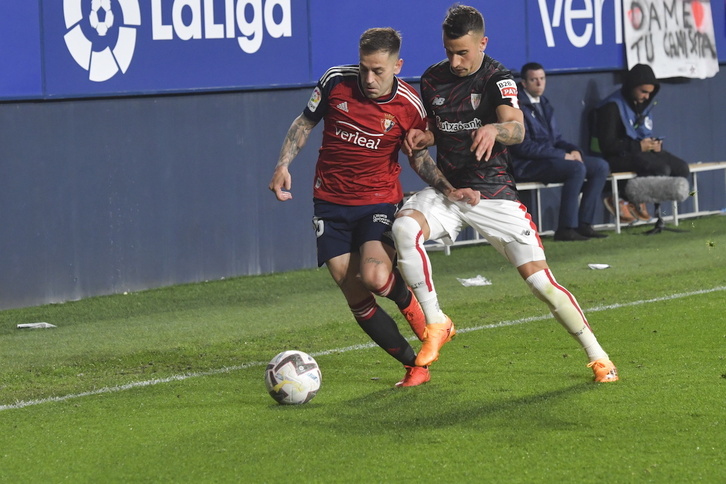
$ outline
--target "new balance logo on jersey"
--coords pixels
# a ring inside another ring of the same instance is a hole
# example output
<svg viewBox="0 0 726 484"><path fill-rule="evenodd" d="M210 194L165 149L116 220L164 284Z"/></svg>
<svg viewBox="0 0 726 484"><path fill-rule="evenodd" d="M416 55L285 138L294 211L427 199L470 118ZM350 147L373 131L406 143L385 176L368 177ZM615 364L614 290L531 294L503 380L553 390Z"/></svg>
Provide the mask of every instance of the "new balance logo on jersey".
<svg viewBox="0 0 726 484"><path fill-rule="evenodd" d="M338 104L336 107L340 110L346 112L346 113L349 112L347 102L345 102Z"/></svg>
<svg viewBox="0 0 726 484"><path fill-rule="evenodd" d="M436 106L440 106L444 104L446 99L438 96L434 98L432 102L432 105Z"/></svg>

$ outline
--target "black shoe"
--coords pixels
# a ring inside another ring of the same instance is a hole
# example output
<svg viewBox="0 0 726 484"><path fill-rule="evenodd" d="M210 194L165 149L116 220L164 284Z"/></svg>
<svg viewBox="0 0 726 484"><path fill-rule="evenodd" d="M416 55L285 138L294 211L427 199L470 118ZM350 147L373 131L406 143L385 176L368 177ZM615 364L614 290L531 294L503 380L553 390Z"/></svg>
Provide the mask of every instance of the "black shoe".
<svg viewBox="0 0 726 484"><path fill-rule="evenodd" d="M589 240L589 237L580 234L577 230L570 228L564 229L559 229L555 232L554 237L554 241L582 241Z"/></svg>
<svg viewBox="0 0 726 484"><path fill-rule="evenodd" d="M576 230L579 234L589 238L607 238L608 235L595 231L590 224L583 224Z"/></svg>

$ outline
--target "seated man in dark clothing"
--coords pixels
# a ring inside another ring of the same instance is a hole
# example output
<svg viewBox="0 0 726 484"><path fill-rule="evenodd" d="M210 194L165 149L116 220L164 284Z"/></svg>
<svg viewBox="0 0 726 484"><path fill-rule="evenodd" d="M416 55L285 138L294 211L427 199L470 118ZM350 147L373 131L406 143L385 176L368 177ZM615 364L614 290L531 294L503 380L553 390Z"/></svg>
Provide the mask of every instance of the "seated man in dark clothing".
<svg viewBox="0 0 726 484"><path fill-rule="evenodd" d="M637 64L626 73L622 86L601 102L596 111L595 134L600 151L610 165L611 172L633 171L640 176L662 176L689 177L689 167L686 162L663 149L663 139L654 135L651 111L655 104L653 100L661 88L650 66ZM637 218L648 220L649 216L644 204L637 205L625 203ZM611 212L615 203L620 203L621 211L624 205L623 201L606 200L605 204Z"/></svg>
<svg viewBox="0 0 726 484"><path fill-rule="evenodd" d="M593 230L592 226L597 210L601 208L602 192L609 173L609 167L606 161L600 158L585 156L577 146L564 140L557 127L554 117L554 109L547 98L543 96L546 83L546 73L539 63L528 63L523 66L521 72L521 88L518 95L526 126L524 142L510 147L513 157L512 163L516 182L535 181L546 183L563 183L557 229L554 236L555 240L568 241L607 237Z"/></svg>

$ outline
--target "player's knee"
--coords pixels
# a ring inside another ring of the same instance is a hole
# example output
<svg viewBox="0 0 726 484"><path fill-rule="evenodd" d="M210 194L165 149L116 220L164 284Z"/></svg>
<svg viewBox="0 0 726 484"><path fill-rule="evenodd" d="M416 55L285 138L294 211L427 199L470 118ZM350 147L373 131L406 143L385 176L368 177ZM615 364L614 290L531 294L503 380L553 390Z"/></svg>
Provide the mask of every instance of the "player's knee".
<svg viewBox="0 0 726 484"><path fill-rule="evenodd" d="M418 222L413 218L409 216L403 216L395 219L392 228L392 233L396 247L399 251L403 248L409 248L415 246L416 236L421 230Z"/></svg>
<svg viewBox="0 0 726 484"><path fill-rule="evenodd" d="M361 269L360 277L363 284L368 290L378 295L381 295L387 292L387 287L390 283L390 271L387 267L382 265L375 266L370 264ZM366 267L368 266L372 266L374 267Z"/></svg>

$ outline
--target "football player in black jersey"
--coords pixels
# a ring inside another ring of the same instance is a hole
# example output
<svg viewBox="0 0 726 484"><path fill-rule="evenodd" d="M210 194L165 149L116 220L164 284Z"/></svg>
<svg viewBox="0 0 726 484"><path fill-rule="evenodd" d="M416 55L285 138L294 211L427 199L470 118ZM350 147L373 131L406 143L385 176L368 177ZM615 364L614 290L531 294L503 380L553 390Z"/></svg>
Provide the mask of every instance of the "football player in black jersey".
<svg viewBox="0 0 726 484"><path fill-rule="evenodd" d="M618 379L617 369L598 342L574 296L556 281L548 266L537 228L518 196L511 170L508 146L522 142L524 135L523 115L518 106L517 87L510 72L501 64L484 53L488 41L482 15L473 7L457 4L449 9L443 25L443 41L447 59L428 68L421 78L421 92L428 117L429 131L410 130L403 147L413 168L430 186L411 197L399 213L392 229L399 257L399 268L421 304L427 324L422 347L416 359L416 365L427 366L438 359L440 348L455 335L453 321L440 309L432 277L430 261L422 244L429 239L455 240L462 228L471 226L515 267L536 297L546 303L553 315L581 345L598 382L612 382ZM433 161L426 148L436 144L438 161Z"/></svg>

